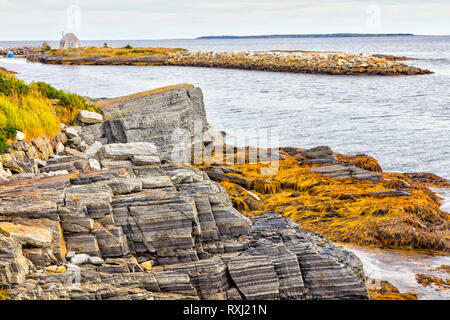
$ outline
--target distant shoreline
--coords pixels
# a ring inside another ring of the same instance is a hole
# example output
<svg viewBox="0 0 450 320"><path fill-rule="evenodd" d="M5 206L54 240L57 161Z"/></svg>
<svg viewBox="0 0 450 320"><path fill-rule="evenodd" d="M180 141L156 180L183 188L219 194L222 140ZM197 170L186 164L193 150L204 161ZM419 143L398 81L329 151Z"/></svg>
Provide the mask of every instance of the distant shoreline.
<svg viewBox="0 0 450 320"><path fill-rule="evenodd" d="M50 64L75 65L126 65L149 66L166 65L217 68L225 68L266 71L342 75L406 75L429 74L433 72L404 64L397 61L411 60L410 58L385 55L355 54L342 52L294 51L273 50L269 51L244 51L240 52L222 51L189 51L185 49L153 48L135 48L131 47L114 48L106 47L101 48L91 47L85 47L62 50L43 48L33 48L27 55L28 61Z"/></svg>
<svg viewBox="0 0 450 320"><path fill-rule="evenodd" d="M398 33L376 34L372 34L350 33L335 33L333 34L284 34L262 35L235 36L233 35L211 36L204 36L196 38L196 40L209 39L269 39L274 38L272 39L285 38L325 38L348 37L380 37L403 36L415 36L414 34L408 33Z"/></svg>

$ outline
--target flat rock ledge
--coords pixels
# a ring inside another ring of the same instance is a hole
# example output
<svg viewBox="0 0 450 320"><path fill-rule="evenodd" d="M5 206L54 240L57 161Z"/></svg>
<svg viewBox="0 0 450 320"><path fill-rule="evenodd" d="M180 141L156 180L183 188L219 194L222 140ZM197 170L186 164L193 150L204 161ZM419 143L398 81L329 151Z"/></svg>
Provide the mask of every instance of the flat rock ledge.
<svg viewBox="0 0 450 320"><path fill-rule="evenodd" d="M148 143L104 145L98 152L100 161L108 163L107 169L84 172L77 170L71 174L15 180L2 183L0 190L0 286L6 289L8 299L231 299L368 299L362 265L356 256L333 244L320 235L302 229L291 220L273 212L267 212L250 219L245 217L234 208L225 190L216 183L211 181L205 173L192 167L167 163L161 164L155 147ZM66 163L61 159L59 163L48 164L54 166Z"/></svg>

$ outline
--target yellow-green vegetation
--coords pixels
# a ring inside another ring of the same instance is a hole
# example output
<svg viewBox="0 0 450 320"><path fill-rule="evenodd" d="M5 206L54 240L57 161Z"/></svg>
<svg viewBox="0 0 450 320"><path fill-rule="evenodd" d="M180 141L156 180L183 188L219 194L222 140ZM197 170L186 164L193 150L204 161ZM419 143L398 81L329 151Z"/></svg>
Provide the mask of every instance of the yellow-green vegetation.
<svg viewBox="0 0 450 320"><path fill-rule="evenodd" d="M85 58L98 56L111 57L116 57L118 56L130 58L135 58L145 56L162 55L166 55L171 53L175 53L181 51L187 51L186 49L178 48L149 47L141 48L134 48L130 46L126 46L121 48L99 47L87 47L68 49L63 49L59 50L49 49L43 50L51 56L62 56L66 58Z"/></svg>
<svg viewBox="0 0 450 320"><path fill-rule="evenodd" d="M235 208L247 215L254 215L264 211L274 211L294 220L302 227L322 234L332 241L362 245L372 245L385 247L422 249L449 252L449 214L440 209L440 199L425 186L432 185L430 180L424 185L422 175L413 178L403 174L382 172L378 162L373 158L361 156L353 157L338 155L340 161L354 163L362 168L381 173L384 179L377 182L369 181L362 181L352 178L341 179L328 177L309 171L316 164L311 164L301 155L284 154L284 158L279 161L279 171L272 175L262 175L262 169L268 164L260 163L233 164L234 167L243 171L236 175L251 181L248 190L230 181L225 180L220 183L227 191L233 201ZM398 189L408 193L400 196L395 193ZM442 185L439 178L433 186Z"/></svg>
<svg viewBox="0 0 450 320"><path fill-rule="evenodd" d="M0 300L5 300L7 299L7 295L6 291L2 288L0 288Z"/></svg>
<svg viewBox="0 0 450 320"><path fill-rule="evenodd" d="M16 130L24 131L27 141L42 136L52 137L60 131L60 122L68 124L72 123L81 109L99 112L96 107L88 102L81 96L58 90L43 82L37 82L28 84L18 79L12 74L0 71L0 153L4 152L6 141L14 139Z"/></svg>

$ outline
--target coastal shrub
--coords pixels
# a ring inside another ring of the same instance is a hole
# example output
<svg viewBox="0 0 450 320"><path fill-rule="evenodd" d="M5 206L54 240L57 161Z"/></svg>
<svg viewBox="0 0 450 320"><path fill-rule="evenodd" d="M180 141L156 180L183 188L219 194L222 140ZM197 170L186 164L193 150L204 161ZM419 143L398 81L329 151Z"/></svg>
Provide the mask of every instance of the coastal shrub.
<svg viewBox="0 0 450 320"><path fill-rule="evenodd" d="M5 300L7 299L7 295L6 290L3 289L5 288L0 288L0 300Z"/></svg>
<svg viewBox="0 0 450 320"><path fill-rule="evenodd" d="M19 95L24 95L29 94L30 90L30 86L29 86L25 83L23 81L19 80L12 75L5 72L0 72L0 94L6 95L7 96L11 96L15 94L21 96Z"/></svg>
<svg viewBox="0 0 450 320"><path fill-rule="evenodd" d="M280 184L278 182L269 180L264 178L258 178L254 180L253 180L251 184L251 189L252 189L259 193L264 194L272 194L280 192L281 188Z"/></svg>
<svg viewBox="0 0 450 320"><path fill-rule="evenodd" d="M158 52L154 50L150 49L134 49L130 51L132 52L130 53L136 54L153 55L158 54Z"/></svg>
<svg viewBox="0 0 450 320"><path fill-rule="evenodd" d="M7 144L7 139L1 132L0 134L0 154L3 154L9 147L8 142ZM0 299L1 301L1 297Z"/></svg>
<svg viewBox="0 0 450 320"><path fill-rule="evenodd" d="M7 123L4 129L4 134L7 139L14 139L16 137L17 133L17 129L14 127Z"/></svg>
<svg viewBox="0 0 450 320"><path fill-rule="evenodd" d="M28 139L37 138L43 136L47 136L51 137L60 131L60 122L68 124L72 124L82 109L101 113L96 106L77 94L69 93L59 90L44 82L36 82L29 85L18 79L12 74L0 71L0 133L7 139L14 139L17 130L23 131Z"/></svg>
<svg viewBox="0 0 450 320"><path fill-rule="evenodd" d="M58 118L54 113L54 109L49 100L39 95L28 95L20 97L19 102L0 94L0 128L4 133L6 129L12 135L12 128L16 128L21 131L24 132L27 138L35 138L43 136L52 136L60 131L59 124L60 122Z"/></svg>
<svg viewBox="0 0 450 320"><path fill-rule="evenodd" d="M133 49L133 47L128 43L127 45L122 48L126 49Z"/></svg>
<svg viewBox="0 0 450 320"><path fill-rule="evenodd" d="M41 46L41 50L42 52L49 51L53 50L51 46L50 46L45 40Z"/></svg>
<svg viewBox="0 0 450 320"><path fill-rule="evenodd" d="M48 84L44 82L36 82L32 84L46 97L50 99L54 99L58 100L55 107L55 112L58 117L63 123L70 124L76 119L76 117L81 110L94 111L92 112L102 113L94 104L88 103L86 99L76 94L71 93L67 93L62 90L59 90Z"/></svg>

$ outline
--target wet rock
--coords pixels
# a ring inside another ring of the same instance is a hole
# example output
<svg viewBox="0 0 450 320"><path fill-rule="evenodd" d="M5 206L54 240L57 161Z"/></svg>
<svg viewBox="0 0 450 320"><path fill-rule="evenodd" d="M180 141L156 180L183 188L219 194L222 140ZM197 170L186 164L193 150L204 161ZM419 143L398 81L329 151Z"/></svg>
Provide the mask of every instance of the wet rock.
<svg viewBox="0 0 450 320"><path fill-rule="evenodd" d="M379 173L368 171L357 167L353 164L349 163L340 163L342 164L326 165L309 169L309 171L317 173L328 177L337 178L354 178L360 180L378 181L383 177Z"/></svg>
<svg viewBox="0 0 450 320"><path fill-rule="evenodd" d="M333 152L330 147L324 146L321 146L306 150L305 155L307 158L312 159L332 159L333 157Z"/></svg>
<svg viewBox="0 0 450 320"><path fill-rule="evenodd" d="M230 181L237 184L241 185L244 187L249 187L251 183L252 182L248 180L231 174L226 174L221 170L217 168L213 168L209 169L203 169L203 170L208 176L211 180L218 181Z"/></svg>

